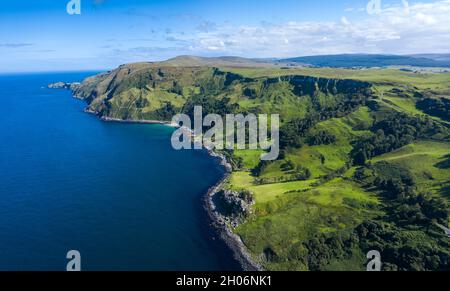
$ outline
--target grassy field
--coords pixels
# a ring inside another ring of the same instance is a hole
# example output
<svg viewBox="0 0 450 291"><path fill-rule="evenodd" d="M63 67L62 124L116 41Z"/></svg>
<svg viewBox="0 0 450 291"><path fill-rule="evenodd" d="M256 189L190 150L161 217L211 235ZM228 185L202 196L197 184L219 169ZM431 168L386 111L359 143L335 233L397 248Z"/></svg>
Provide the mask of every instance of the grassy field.
<svg viewBox="0 0 450 291"><path fill-rule="evenodd" d="M408 145L396 151L375 158L371 161L374 163L381 161L385 161L399 165L409 170L414 174L419 186L425 191L430 191L450 197L449 189L450 183L450 165L445 161L448 161L450 156L450 147L449 143L430 141L423 141Z"/></svg>
<svg viewBox="0 0 450 291"><path fill-rule="evenodd" d="M236 229L237 234L241 235L248 248L255 254L259 254L258 260L264 261L264 251L269 249L281 258L288 257L293 253L302 251L300 245L311 236L318 233L332 233L338 230L351 229L363 220L376 215L378 211L374 210L379 203L378 198L372 194L365 191L356 184L339 178L312 189L308 186L308 181L299 183L287 183L283 186L278 184L252 187L257 200L255 217ZM293 270L305 270L305 265L298 261L287 261L276 263L269 263L268 268L276 270L288 269ZM303 187L303 191L283 193L284 190L293 189Z"/></svg>
<svg viewBox="0 0 450 291"><path fill-rule="evenodd" d="M235 189L247 189L251 191L254 195L256 205L260 205L282 197L288 192L293 191L303 191L307 189L311 189L311 185L316 181L314 180L302 181L298 181L283 183L279 183L263 185L253 185L254 179L249 172L234 172L231 177L231 187Z"/></svg>

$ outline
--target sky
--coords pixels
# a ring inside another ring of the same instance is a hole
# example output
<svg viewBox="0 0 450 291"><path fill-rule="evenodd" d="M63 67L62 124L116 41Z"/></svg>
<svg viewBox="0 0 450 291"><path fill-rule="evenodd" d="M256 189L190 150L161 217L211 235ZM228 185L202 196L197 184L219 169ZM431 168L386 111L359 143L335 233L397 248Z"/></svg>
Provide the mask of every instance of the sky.
<svg viewBox="0 0 450 291"><path fill-rule="evenodd" d="M112 69L123 63L143 61L160 61L180 55L217 56L236 56L256 58L277 58L331 54L354 53L409 54L428 53L450 53L450 0L238 0L72 0L81 2L80 14L69 14L66 7L70 0L0 0L0 72L63 71Z"/></svg>

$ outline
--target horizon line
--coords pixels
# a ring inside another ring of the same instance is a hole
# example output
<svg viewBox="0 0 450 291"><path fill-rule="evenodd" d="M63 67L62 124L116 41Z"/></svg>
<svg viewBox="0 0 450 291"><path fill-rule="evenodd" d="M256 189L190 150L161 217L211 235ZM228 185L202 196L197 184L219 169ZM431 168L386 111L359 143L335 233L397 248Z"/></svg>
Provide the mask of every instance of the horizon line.
<svg viewBox="0 0 450 291"><path fill-rule="evenodd" d="M449 55L450 57L450 52L446 53L427 52L423 52L423 53L405 54L372 53L346 53L326 54L304 55L279 58L281 57L261 57L257 58L234 55L208 56L200 55L196 55L182 54L162 60L146 60L122 63L113 68L95 68L60 70L59 69L53 70L52 69L46 70L35 70L13 71L0 71L0 75L10 74L44 73L68 73L96 71L100 72L113 70L118 67L122 65L137 63L158 63L167 61L181 57L188 57L207 58L211 59L220 58L239 58L251 60L273 60L277 61L298 58L315 57L338 56L364 55L371 56L402 56L433 55Z"/></svg>

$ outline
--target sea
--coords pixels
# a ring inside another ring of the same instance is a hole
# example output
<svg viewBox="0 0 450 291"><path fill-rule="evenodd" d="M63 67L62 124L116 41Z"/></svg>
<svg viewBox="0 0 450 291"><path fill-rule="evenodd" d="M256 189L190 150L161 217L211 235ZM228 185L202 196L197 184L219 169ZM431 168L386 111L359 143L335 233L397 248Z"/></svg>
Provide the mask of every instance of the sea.
<svg viewBox="0 0 450 291"><path fill-rule="evenodd" d="M216 160L203 151L176 151L171 147L170 138L174 129L165 125L129 124L100 121L96 116L84 112L85 102L72 98L70 91L62 89L48 89L47 84L55 82L78 82L98 72L61 72L57 73L12 74L0 76L0 270L39 271L65 271L72 258L67 257L68 252L74 250L79 253L81 271L227 271L241 270L230 251L211 229L201 200L209 188L221 179L223 170Z"/></svg>

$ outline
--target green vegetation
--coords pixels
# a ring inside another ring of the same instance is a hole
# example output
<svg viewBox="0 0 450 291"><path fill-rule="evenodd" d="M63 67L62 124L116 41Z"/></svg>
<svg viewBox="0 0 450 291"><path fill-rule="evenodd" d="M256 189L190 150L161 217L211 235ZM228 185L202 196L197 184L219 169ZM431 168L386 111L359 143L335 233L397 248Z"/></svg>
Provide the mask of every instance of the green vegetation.
<svg viewBox="0 0 450 291"><path fill-rule="evenodd" d="M234 170L226 186L229 200L233 202L245 193L246 202L255 201L251 210L234 230L240 236L255 260L270 270L365 270L367 250L377 249L381 252L385 270L450 270L450 247L448 239L434 223L448 224L450 189L450 168L449 117L450 74L389 69L350 69L293 67L281 68L274 65L250 62L238 58L214 60L184 57L157 64L142 63L123 66L110 73L87 79L74 93L90 102L90 109L101 116L123 119L150 119L167 120L178 111L192 114L194 105L202 105L205 113L279 113L282 119L281 138L282 151L278 160L270 162L260 162L261 150L244 150L224 151Z"/></svg>
<svg viewBox="0 0 450 291"><path fill-rule="evenodd" d="M396 151L377 157L372 160L372 163L376 163L381 161L385 161L391 164L397 165L410 171L414 176L419 187L423 191L430 191L436 194L440 194L444 196L450 197L449 187L450 183L449 179L450 175L450 165L447 161L449 160L450 147L449 143L430 141L422 141L406 146Z"/></svg>
<svg viewBox="0 0 450 291"><path fill-rule="evenodd" d="M445 98L434 99L430 98L426 98L424 99L419 101L416 106L421 110L424 112L433 116L436 116L443 119L447 121L450 121L450 100L449 100Z"/></svg>

